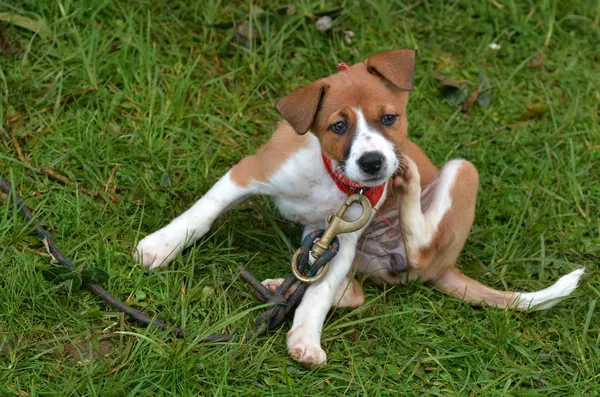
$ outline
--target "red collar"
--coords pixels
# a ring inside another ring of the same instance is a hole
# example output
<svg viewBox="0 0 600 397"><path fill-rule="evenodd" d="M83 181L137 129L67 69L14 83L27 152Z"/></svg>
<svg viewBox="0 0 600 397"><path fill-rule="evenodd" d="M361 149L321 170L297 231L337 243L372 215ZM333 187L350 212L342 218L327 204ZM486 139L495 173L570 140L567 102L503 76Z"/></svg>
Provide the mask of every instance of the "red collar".
<svg viewBox="0 0 600 397"><path fill-rule="evenodd" d="M385 183L374 187L365 187L350 180L341 173L332 169L332 161L322 153L322 158L327 172L333 180L340 191L348 195L356 193L363 189L363 194L368 198L372 206L375 207L375 206L381 198L384 192L385 187Z"/></svg>

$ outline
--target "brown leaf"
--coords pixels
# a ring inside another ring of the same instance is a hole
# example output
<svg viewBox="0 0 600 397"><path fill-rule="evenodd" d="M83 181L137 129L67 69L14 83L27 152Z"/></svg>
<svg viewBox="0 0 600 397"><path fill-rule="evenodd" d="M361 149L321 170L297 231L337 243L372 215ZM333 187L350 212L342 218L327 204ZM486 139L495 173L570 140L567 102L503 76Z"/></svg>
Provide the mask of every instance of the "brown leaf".
<svg viewBox="0 0 600 397"><path fill-rule="evenodd" d="M436 72L434 72L433 76L435 80L439 81L443 86L450 86L458 88L460 87L459 82L455 81L448 77Z"/></svg>
<svg viewBox="0 0 600 397"><path fill-rule="evenodd" d="M469 97L463 104L461 107L461 111L466 112L471 104L472 104L477 100L482 88L481 84L477 89L477 90L472 93Z"/></svg>
<svg viewBox="0 0 600 397"><path fill-rule="evenodd" d="M251 28L249 23L246 21L242 22L237 28L237 33L242 37L245 39L255 38L259 36L259 31L254 27Z"/></svg>
<svg viewBox="0 0 600 397"><path fill-rule="evenodd" d="M436 60L435 59L437 69L442 69L442 70L450 66L452 66L456 64L456 60L454 54L450 53L442 53L440 54L439 54Z"/></svg>
<svg viewBox="0 0 600 397"><path fill-rule="evenodd" d="M541 53L539 52L537 52L532 60L529 65L530 70L531 69L542 70L543 68L543 57Z"/></svg>
<svg viewBox="0 0 600 397"><path fill-rule="evenodd" d="M0 24L0 53L5 55L8 59L14 59L12 54L12 50L10 42L8 41L4 35L4 32L2 24Z"/></svg>

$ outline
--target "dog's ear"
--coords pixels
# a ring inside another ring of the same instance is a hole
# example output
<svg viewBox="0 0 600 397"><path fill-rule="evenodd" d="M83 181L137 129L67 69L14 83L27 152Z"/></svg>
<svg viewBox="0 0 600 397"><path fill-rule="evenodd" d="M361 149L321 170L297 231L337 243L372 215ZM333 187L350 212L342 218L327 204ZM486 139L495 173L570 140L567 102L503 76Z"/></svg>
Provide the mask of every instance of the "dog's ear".
<svg viewBox="0 0 600 397"><path fill-rule="evenodd" d="M326 90L329 86L319 81L310 85L299 89L279 101L276 106L276 110L285 118L298 134L304 135L309 130L313 123Z"/></svg>
<svg viewBox="0 0 600 397"><path fill-rule="evenodd" d="M390 50L372 56L366 60L366 66L369 73L381 76L396 87L402 90L409 91L413 91L413 80L417 54L415 50L402 49L400 50Z"/></svg>

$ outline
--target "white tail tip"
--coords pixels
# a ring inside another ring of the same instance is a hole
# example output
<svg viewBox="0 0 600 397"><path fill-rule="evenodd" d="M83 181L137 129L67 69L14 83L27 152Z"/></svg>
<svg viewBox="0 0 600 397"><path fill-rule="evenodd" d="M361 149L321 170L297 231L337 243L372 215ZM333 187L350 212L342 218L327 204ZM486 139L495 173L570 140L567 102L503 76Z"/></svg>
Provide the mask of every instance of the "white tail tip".
<svg viewBox="0 0 600 397"><path fill-rule="evenodd" d="M585 268L581 268L561 277L556 283L546 288L536 292L527 293L523 292L515 292L516 298L515 303L517 308L521 310L542 310L550 308L569 295L577 288L581 278L585 272Z"/></svg>

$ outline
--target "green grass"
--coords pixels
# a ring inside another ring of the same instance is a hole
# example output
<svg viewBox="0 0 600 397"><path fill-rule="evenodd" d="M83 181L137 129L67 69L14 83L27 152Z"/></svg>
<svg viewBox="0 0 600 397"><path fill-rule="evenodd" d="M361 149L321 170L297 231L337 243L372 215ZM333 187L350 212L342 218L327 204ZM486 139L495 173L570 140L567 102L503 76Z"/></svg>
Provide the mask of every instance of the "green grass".
<svg viewBox="0 0 600 397"><path fill-rule="evenodd" d="M294 15L265 18L248 2L123 0L11 0L0 3L0 12L26 17L29 25L1 22L11 50L0 55L0 174L10 181L74 263L104 268L110 275L109 291L167 321L204 333L219 331L242 333L251 328L259 309L251 291L232 275L237 264L245 265L260 278L285 276L291 252L299 242L300 226L286 223L266 198L255 198L219 219L209 235L164 270L148 273L135 265L129 256L136 242L194 203L231 165L266 142L278 118L273 106L277 99L296 88L332 72L339 59L352 64L386 48L419 48L416 87L409 104L410 134L438 165L459 156L476 164L482 178L476 222L459 263L466 274L497 288L532 290L542 288L573 269L588 265L588 273L574 296L549 311L526 313L474 308L421 285L382 289L364 281L368 304L354 311L332 311L322 333L329 364L309 372L287 357L283 330L248 343L205 345L193 340L174 340L158 330L138 328L88 293L69 293L43 280L41 273L50 261L24 248L45 249L11 205L1 204L0 214L0 395L30 396L289 395L590 396L600 395L599 242L600 214L600 1L428 1L299 1ZM462 113L439 96L433 72L476 84L481 69L494 87L491 106ZM36 167L49 166L103 195L96 200L35 172L19 160L9 137L13 128L29 162ZM214 25L248 17L264 34L261 41L235 42L235 28ZM309 14L339 6L344 8L335 21L337 32L318 32ZM550 110L540 119L522 119L527 104L546 103ZM543 55L543 70L528 67L537 51ZM356 33L351 45L343 43L344 28ZM266 11L278 5L274 1L259 4ZM494 41L502 46L496 54L487 47ZM101 346L106 354L88 359ZM118 202L107 199L116 188Z"/></svg>

